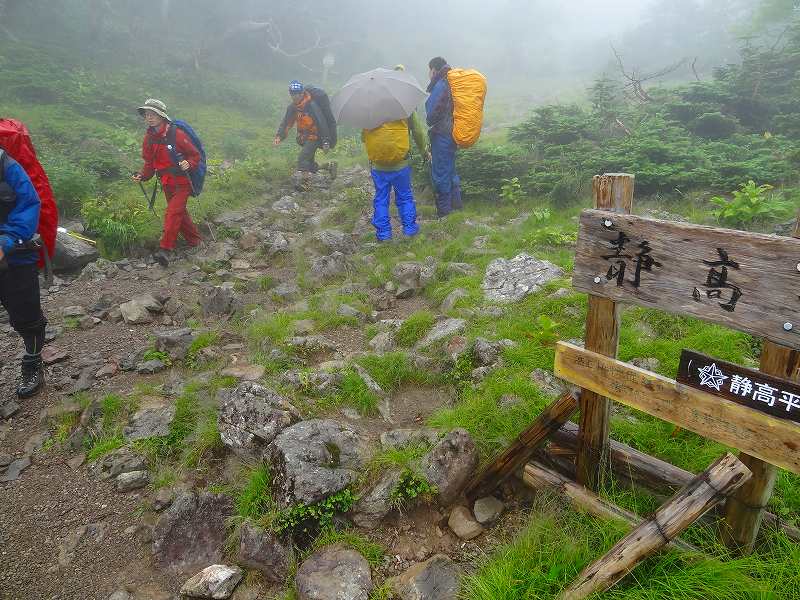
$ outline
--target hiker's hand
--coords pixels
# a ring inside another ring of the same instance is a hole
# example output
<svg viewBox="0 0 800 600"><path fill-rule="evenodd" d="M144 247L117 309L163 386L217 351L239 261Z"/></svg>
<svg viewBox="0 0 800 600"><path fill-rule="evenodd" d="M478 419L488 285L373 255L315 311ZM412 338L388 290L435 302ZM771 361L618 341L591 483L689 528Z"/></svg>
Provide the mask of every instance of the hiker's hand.
<svg viewBox="0 0 800 600"><path fill-rule="evenodd" d="M0 246L0 262L1 262L5 259L5 255L3 250Z"/></svg>
<svg viewBox="0 0 800 600"><path fill-rule="evenodd" d="M178 163L178 164L181 169L185 172L189 170L190 168L190 164L187 160L183 160Z"/></svg>
<svg viewBox="0 0 800 600"><path fill-rule="evenodd" d="M138 183L142 181L142 177L141 173L134 173L131 178L134 182Z"/></svg>
<svg viewBox="0 0 800 600"><path fill-rule="evenodd" d="M425 155L425 161L428 162L432 162L432 155L430 151L427 151Z"/></svg>
<svg viewBox="0 0 800 600"><path fill-rule="evenodd" d="M281 136L275 136L273 143L274 146L278 146L282 141L283 140L279 137Z"/></svg>
<svg viewBox="0 0 800 600"><path fill-rule="evenodd" d="M322 150L327 153L330 149L330 145L328 142L324 142L322 146Z"/></svg>

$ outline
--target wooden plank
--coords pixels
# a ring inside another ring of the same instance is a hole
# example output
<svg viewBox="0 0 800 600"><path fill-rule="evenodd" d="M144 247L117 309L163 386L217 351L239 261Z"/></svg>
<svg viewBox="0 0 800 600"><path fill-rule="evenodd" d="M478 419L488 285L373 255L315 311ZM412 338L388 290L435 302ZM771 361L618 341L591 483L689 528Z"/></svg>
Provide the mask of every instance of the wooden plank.
<svg viewBox="0 0 800 600"><path fill-rule="evenodd" d="M726 454L693 480L682 490L658 509L652 517L640 525L611 548L606 555L586 567L572 584L558 596L558 600L582 600L610 588L626 576L642 561L662 548L704 514L722 501L751 477L750 471L733 454Z"/></svg>
<svg viewBox="0 0 800 600"><path fill-rule="evenodd" d="M796 473L800 473L800 426L789 421L777 419L735 403L680 384L667 378L564 342L559 342L556 347L555 372L558 377L607 397L724 444L741 450L765 461Z"/></svg>
<svg viewBox="0 0 800 600"><path fill-rule="evenodd" d="M772 376L755 369L746 368L702 354L685 349L681 355L677 378L678 382L749 407L755 410L769 414L774 417L800 423L800 386L790 380Z"/></svg>
<svg viewBox="0 0 800 600"><path fill-rule="evenodd" d="M678 467L612 439L609 446L609 460L612 471L618 482L627 487L642 486L658 495L667 496L671 495L684 486L694 477L694 473ZM551 436L549 450L538 450L534 455L536 460L550 466L567 477L575 478L575 464L569 459L574 458L578 443L578 425L569 421ZM763 523L772 529L780 531L793 541L800 542L800 529L787 524L779 517L772 513L763 511ZM737 493L751 484L752 477Z"/></svg>
<svg viewBox="0 0 800 600"><path fill-rule="evenodd" d="M527 464L522 473L522 481L527 485L535 489L548 489L557 492L569 500L575 507L585 511L596 518L625 522L633 528L641 524L644 520L636 514L605 500L586 488L564 477L540 463L534 461ZM679 539L674 539L670 544L674 547L687 552L700 553L697 548Z"/></svg>
<svg viewBox="0 0 800 600"><path fill-rule="evenodd" d="M744 486L726 503L725 525L720 532L724 544L745 554L751 553L754 548L758 532L765 514L765 508L771 498L777 478L777 470L774 465L765 462L753 455L741 454L740 458L753 474L751 480ZM760 366L763 372L780 378L797 377L798 353L782 346L766 341L762 350Z"/></svg>
<svg viewBox="0 0 800 600"><path fill-rule="evenodd" d="M510 446L498 457L484 468L468 485L465 491L466 497L473 501L490 494L508 477L527 462L536 450L546 442L552 433L556 431L574 414L578 407L577 394L567 392L545 409L529 428L520 434L514 443Z"/></svg>
<svg viewBox="0 0 800 600"><path fill-rule="evenodd" d="M602 480L606 464L609 434L610 401L588 390L581 393L580 402L580 439L577 462L578 481L591 489L597 490ZM621 320L620 309L615 302L590 294L588 301L588 310L586 324L586 347L593 351L616 358ZM627 174L607 174L593 177L593 192L595 208L622 214L629 214L632 208L635 178Z"/></svg>
<svg viewBox="0 0 800 600"><path fill-rule="evenodd" d="M648 219L605 211L590 210L582 212L572 285L578 290L619 302L630 303L695 317L760 336L792 348L800 347L800 240L790 238Z"/></svg>

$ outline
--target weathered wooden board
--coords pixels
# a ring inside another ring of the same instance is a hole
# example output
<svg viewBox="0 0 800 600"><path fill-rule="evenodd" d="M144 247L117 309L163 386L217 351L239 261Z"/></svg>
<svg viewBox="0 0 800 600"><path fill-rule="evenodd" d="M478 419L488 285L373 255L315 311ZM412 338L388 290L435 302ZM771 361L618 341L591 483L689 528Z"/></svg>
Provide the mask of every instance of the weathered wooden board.
<svg viewBox="0 0 800 600"><path fill-rule="evenodd" d="M582 213L574 269L573 284L576 289L617 301L661 309L669 312L693 316L763 337L793 348L800 348L800 240L796 239L655 220L603 211L587 210Z"/></svg>
<svg viewBox="0 0 800 600"><path fill-rule="evenodd" d="M800 423L800 385L794 382L765 374L755 369L747 368L688 350L683 350L676 381L719 397L725 398L778 418Z"/></svg>
<svg viewBox="0 0 800 600"><path fill-rule="evenodd" d="M670 379L567 343L559 342L556 347L555 374L569 382L630 406L731 447L736 448L772 464L800 474L800 426L789 421L778 419L766 414L678 383Z"/></svg>

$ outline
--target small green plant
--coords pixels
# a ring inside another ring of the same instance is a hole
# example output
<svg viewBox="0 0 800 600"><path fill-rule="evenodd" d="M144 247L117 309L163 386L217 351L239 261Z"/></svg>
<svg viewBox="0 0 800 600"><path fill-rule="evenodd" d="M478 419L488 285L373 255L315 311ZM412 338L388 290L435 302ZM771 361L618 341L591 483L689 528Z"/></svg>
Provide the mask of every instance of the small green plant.
<svg viewBox="0 0 800 600"><path fill-rule="evenodd" d="M277 514L272 522L272 529L278 534L308 534L331 527L333 523L333 519L336 514L349 511L357 500L351 489L347 488L317 503L309 505L305 504L298 504Z"/></svg>
<svg viewBox="0 0 800 600"><path fill-rule="evenodd" d="M501 186L501 197L505 203L516 205L522 197L523 192L519 177L514 177L509 179L503 179Z"/></svg>
<svg viewBox="0 0 800 600"><path fill-rule="evenodd" d="M411 347L423 338L434 325L436 320L434 315L429 311L418 311L409 316L400 326L395 335L395 340L398 345L405 347Z"/></svg>
<svg viewBox="0 0 800 600"><path fill-rule="evenodd" d="M407 508L416 504L419 500L430 501L437 492L436 488L430 484L426 478L409 469L405 469L401 474L398 484L390 495L390 499L394 507L398 509Z"/></svg>
<svg viewBox="0 0 800 600"><path fill-rule="evenodd" d="M539 342L546 346L552 346L559 338L557 331L560 324L556 322L547 315L538 315L537 322L539 329L536 336Z"/></svg>
<svg viewBox="0 0 800 600"><path fill-rule="evenodd" d="M63 325L64 329L69 331L79 329L80 319L77 317L64 317L63 321Z"/></svg>
<svg viewBox="0 0 800 600"><path fill-rule="evenodd" d="M216 332L206 331L207 332L202 332L196 337L188 348L184 363L189 368L195 370L199 369L201 365L200 356L200 352L204 349L211 346L217 341L219 336Z"/></svg>
<svg viewBox="0 0 800 600"><path fill-rule="evenodd" d="M769 193L774 187L768 184L757 185L751 180L740 186L740 189L732 192L734 198L728 199L717 196L712 198L711 202L720 208L713 213L720 222L725 225L741 228L783 217L791 210L791 205L774 194Z"/></svg>
<svg viewBox="0 0 800 600"><path fill-rule="evenodd" d="M267 275L261 277L257 280L259 291L266 292L276 287L276 281L274 277Z"/></svg>
<svg viewBox="0 0 800 600"><path fill-rule="evenodd" d="M167 352L155 350L156 349L149 349L143 353L142 357L144 362L156 360L160 361L169 367L172 363L172 360L170 356Z"/></svg>
<svg viewBox="0 0 800 600"><path fill-rule="evenodd" d="M86 458L87 462L93 462L105 455L124 446L125 441L121 434L117 434L112 437L101 439L93 440L90 447L87 452Z"/></svg>

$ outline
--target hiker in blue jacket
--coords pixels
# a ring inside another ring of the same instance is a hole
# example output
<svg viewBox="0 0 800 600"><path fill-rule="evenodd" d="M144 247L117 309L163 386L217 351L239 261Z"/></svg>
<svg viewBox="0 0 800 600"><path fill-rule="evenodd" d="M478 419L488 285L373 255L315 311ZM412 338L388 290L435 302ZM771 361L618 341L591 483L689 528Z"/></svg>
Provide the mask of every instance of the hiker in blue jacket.
<svg viewBox="0 0 800 600"><path fill-rule="evenodd" d="M0 259L0 302L8 313L11 324L24 340L25 353L22 359L22 378L16 394L22 399L35 395L44 385L44 376L41 353L44 342L46 321L41 306L38 272L39 250L30 245L38 226L41 205L39 197L29 177L23 168L0 148Z"/></svg>
<svg viewBox="0 0 800 600"><path fill-rule="evenodd" d="M431 164L432 176L436 197L437 215L441 218L453 211L462 208L460 180L455 165L457 146L453 138L453 101L447 75L451 68L443 57L434 57L429 63L430 84L427 89L430 95L426 102L427 124L428 125L432 159Z"/></svg>

